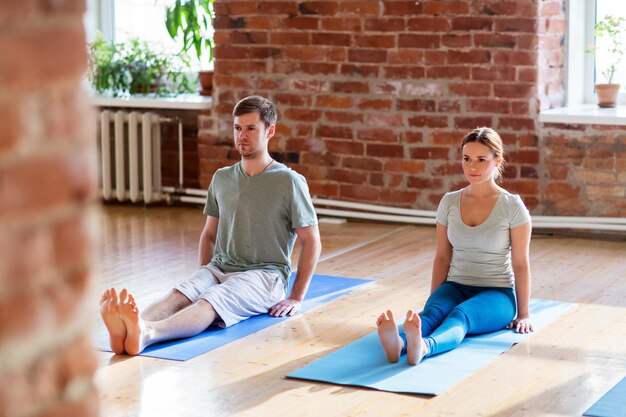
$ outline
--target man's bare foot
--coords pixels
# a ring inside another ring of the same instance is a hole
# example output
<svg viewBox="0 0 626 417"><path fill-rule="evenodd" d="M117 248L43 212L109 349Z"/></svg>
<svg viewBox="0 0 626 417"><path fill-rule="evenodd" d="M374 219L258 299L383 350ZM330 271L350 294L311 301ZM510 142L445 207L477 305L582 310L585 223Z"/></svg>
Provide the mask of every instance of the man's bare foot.
<svg viewBox="0 0 626 417"><path fill-rule="evenodd" d="M137 355L143 351L145 347L145 327L134 298L133 294L128 294L128 298L120 302L118 309L121 317L126 328L126 337L124 343L125 352L131 355Z"/></svg>
<svg viewBox="0 0 626 417"><path fill-rule="evenodd" d="M124 346L124 342L126 338L126 327L119 313L118 308L119 299L115 289L111 288L110 290L106 290L102 296L100 302L100 311L101 315L109 334L110 340L110 346L112 351L117 354L123 354L125 351ZM126 294L124 289L119 296L125 298Z"/></svg>
<svg viewBox="0 0 626 417"><path fill-rule="evenodd" d="M427 353L428 349L423 340L421 332L421 319L418 314L411 310L410 309L407 313L406 319L403 325L403 329L406 335L407 342L407 362L411 365L417 365Z"/></svg>
<svg viewBox="0 0 626 417"><path fill-rule="evenodd" d="M379 338L388 361L394 363L398 362L400 357L403 345L402 339L400 338L395 320L391 310L387 310L378 317L376 325L377 324Z"/></svg>

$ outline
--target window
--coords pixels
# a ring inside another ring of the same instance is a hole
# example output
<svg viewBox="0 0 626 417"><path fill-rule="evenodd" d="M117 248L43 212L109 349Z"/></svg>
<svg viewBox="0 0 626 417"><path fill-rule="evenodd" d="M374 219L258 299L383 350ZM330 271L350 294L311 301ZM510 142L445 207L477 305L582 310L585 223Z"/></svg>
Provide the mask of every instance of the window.
<svg viewBox="0 0 626 417"><path fill-rule="evenodd" d="M599 21L603 19L607 16L620 17L626 19L626 2L617 2L613 0L597 0L595 22ZM606 81L601 73L603 69L610 65L611 59L606 49L601 49L595 56L595 77L597 83L602 83ZM626 84L626 56L617 70L614 75L613 82L623 85L621 89L624 92ZM599 37L596 41L596 45L600 47L610 44L608 39ZM622 23L622 27L626 30L626 21Z"/></svg>
<svg viewBox="0 0 626 417"><path fill-rule="evenodd" d="M594 30L595 23L608 15L626 18L626 2L611 0L585 0L584 2L576 1L567 2L569 6L568 15L568 63L567 67L568 93L567 106L585 103L596 103L594 84L599 83L605 83L602 71L609 61L606 52L600 51L596 54L585 53L598 41L597 46L601 48L608 39L604 38L595 39ZM626 104L626 56L620 64L620 70L615 73L613 82L622 84L620 92L620 104Z"/></svg>
<svg viewBox="0 0 626 417"><path fill-rule="evenodd" d="M147 41L166 52L177 53L181 47L170 37L165 26L165 8L174 2L171 0L88 0L85 24L88 41L94 40L96 31L102 32L106 38L118 42L122 42L132 38L139 38ZM200 66L197 58L192 54L190 58L192 69L197 70Z"/></svg>

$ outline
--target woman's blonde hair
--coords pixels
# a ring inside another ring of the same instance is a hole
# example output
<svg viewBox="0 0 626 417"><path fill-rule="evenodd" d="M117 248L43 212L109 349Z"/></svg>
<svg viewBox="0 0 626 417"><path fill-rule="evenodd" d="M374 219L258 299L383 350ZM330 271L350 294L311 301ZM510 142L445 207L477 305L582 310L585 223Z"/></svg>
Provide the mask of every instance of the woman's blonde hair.
<svg viewBox="0 0 626 417"><path fill-rule="evenodd" d="M477 142L487 147L495 158L500 158L501 162L497 167L495 178L497 180L501 178L505 167L506 162L504 158L504 146L501 138L497 132L491 128L487 127L481 127L473 130L464 137L462 141L461 148L462 148L468 143L473 142Z"/></svg>

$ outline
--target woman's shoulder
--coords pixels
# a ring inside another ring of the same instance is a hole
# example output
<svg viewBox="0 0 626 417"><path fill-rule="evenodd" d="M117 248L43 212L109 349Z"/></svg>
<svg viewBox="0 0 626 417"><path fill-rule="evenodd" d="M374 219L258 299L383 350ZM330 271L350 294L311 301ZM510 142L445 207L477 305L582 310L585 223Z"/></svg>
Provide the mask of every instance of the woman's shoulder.
<svg viewBox="0 0 626 417"><path fill-rule="evenodd" d="M442 198L442 202L444 200L452 201L460 199L463 189L459 189L459 190L450 191L445 193Z"/></svg>
<svg viewBox="0 0 626 417"><path fill-rule="evenodd" d="M447 192L442 196L438 206L438 211L446 212L452 207L460 205L460 198L462 190L463 189L459 190Z"/></svg>
<svg viewBox="0 0 626 417"><path fill-rule="evenodd" d="M513 228L521 225L530 221L531 217L528 209L519 195L503 190L502 196L505 207L506 212L509 219L510 225Z"/></svg>
<svg viewBox="0 0 626 417"><path fill-rule="evenodd" d="M520 206L525 207L525 205L523 201L519 195L514 193L512 193L504 189L502 189L501 195L503 200L507 206L512 207Z"/></svg>

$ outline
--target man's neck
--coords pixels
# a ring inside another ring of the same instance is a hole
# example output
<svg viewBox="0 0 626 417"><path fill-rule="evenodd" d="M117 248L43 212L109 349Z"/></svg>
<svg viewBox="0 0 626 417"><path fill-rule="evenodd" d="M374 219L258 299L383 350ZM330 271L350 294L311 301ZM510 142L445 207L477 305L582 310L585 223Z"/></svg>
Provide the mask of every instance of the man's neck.
<svg viewBox="0 0 626 417"><path fill-rule="evenodd" d="M264 155L259 155L253 158L241 158L242 166L245 172L250 176L258 175L266 170L274 161L269 154L262 154Z"/></svg>

